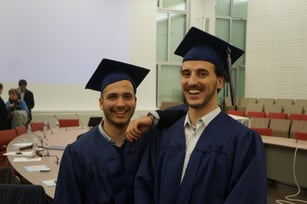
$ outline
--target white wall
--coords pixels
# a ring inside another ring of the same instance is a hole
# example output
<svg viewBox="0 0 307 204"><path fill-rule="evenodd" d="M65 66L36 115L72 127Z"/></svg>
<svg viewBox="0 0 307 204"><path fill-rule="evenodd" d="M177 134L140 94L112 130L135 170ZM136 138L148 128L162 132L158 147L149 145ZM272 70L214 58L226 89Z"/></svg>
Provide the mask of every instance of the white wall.
<svg viewBox="0 0 307 204"><path fill-rule="evenodd" d="M245 95L248 97L258 97L282 98L307 99L307 57L306 53L307 43L307 0L297 0L293 1L277 0L272 1L266 0L249 0L248 5L247 45L246 50L246 91Z"/></svg>
<svg viewBox="0 0 307 204"><path fill-rule="evenodd" d="M99 93L94 91L84 89L85 84L98 65L102 58L107 57L115 59L121 59L131 63L150 68L151 72L140 86L137 93L138 101L137 110L151 110L155 108L155 95L156 91L155 72L155 44L156 34L155 25L156 5L154 1L148 1L130 0L127 4L127 0L113 0L115 1L103 0L84 1L80 0L57 0L53 1L29 0L25 2L17 0L11 0L10 2L0 1L0 26L9 26L10 20L14 16L14 23L24 22L21 13L25 14L25 8L28 16L34 15L41 6L46 8L46 2L53 10L55 5L54 2L58 3L58 12L53 12L54 18L48 17L48 22L52 24L54 20L71 18L72 22L77 23L83 23L84 28L79 29L69 36L65 36L67 41L75 37L74 35L79 35L82 42L72 41L70 45L72 45L71 50L65 53L61 53L65 48L61 40L57 41L56 36L48 38L54 41L54 52L45 57L45 53L31 49L31 41L25 42L29 48L26 52L31 53L35 51L37 54L37 58L33 57L34 63L40 61L42 64L36 68L36 71L27 72L27 67L16 60L8 60L7 64L1 66L0 82L4 83L4 91L2 96L6 101L7 97L7 92L10 88L17 87L17 82L20 78L24 78L28 80L28 88L34 92L36 106L33 111L34 113L73 112L86 112L99 111L98 101ZM25 27L16 29L19 31L12 34L10 39L2 41L2 46L16 46L16 57L21 51L18 47L18 41L25 39L32 39L37 45L37 40L44 43L44 40L40 40L36 32L41 28L33 28ZM49 73L54 68L46 66L52 63L53 56L58 55L64 60L66 56L71 56L71 52L80 51L77 53L84 52L87 50L85 54L74 55L75 62L69 62L71 67L79 67L81 63L84 63L83 67L71 72L67 73L65 68L61 69L61 73ZM99 14L106 2L111 16L109 18L99 19ZM109 36L109 39L103 41L99 38L102 33L111 30L118 31L115 36ZM122 4L128 5L127 12L131 15L124 19L117 19L121 15L118 11L125 11ZM122 52L126 46L122 44L122 40L128 37L127 44L130 52L125 55ZM84 81L75 79L77 72L87 79ZM0 54L2 61L7 59L2 57L7 55L5 50L1 49ZM107 47L106 51L101 52L94 49L101 46ZM95 18L92 22L82 22L88 16ZM47 27L48 23L38 24L41 26L47 26L43 28L53 30L51 26ZM74 13L68 13L71 11L80 12L80 18ZM15 76L15 81L8 80L11 76ZM37 20L37 22L45 20L45 16ZM28 78L33 78L35 74L35 81L29 81ZM9 8L15 13L6 13ZM99 27L100 29L93 31L94 27ZM58 84L50 83L58 80ZM20 68L12 72L17 66ZM45 76L46 80L40 81ZM5 34L5 28L1 32ZM30 24L32 27L36 24ZM89 1L88 5L84 4ZM27 38L23 35L28 35ZM99 34L92 33L99 32Z"/></svg>

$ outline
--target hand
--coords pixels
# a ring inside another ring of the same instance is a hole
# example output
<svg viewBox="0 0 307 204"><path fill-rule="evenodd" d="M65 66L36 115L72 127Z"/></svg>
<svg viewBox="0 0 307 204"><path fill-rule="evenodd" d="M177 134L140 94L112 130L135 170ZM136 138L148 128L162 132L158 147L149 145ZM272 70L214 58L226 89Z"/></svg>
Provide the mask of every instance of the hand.
<svg viewBox="0 0 307 204"><path fill-rule="evenodd" d="M128 141L133 142L131 141L136 140L140 138L142 134L149 130L152 126L153 124L153 120L150 116L146 116L146 117L134 119L135 120L131 120L126 131L126 136Z"/></svg>

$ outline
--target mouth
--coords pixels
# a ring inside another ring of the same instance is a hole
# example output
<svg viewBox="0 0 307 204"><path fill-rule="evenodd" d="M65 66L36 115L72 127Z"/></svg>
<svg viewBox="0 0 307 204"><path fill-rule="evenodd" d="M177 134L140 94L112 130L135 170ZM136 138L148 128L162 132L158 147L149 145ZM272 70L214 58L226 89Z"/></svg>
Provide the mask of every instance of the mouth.
<svg viewBox="0 0 307 204"><path fill-rule="evenodd" d="M187 92L191 95L196 95L200 93L200 90L196 89L187 89Z"/></svg>

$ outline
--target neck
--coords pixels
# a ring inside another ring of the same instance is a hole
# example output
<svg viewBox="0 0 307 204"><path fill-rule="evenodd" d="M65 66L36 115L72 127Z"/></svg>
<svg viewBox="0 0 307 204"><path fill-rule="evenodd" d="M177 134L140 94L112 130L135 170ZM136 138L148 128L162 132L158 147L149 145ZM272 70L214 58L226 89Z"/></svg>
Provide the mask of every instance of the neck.
<svg viewBox="0 0 307 204"><path fill-rule="evenodd" d="M104 130L112 139L115 143L116 146L120 147L122 143L122 142L126 137L126 130L128 126L128 124L123 125L121 126L117 126L112 124L105 120L102 126Z"/></svg>
<svg viewBox="0 0 307 204"><path fill-rule="evenodd" d="M197 108L189 107L189 113L188 111L190 122L193 124L191 125L196 125L197 121L201 118L217 108L218 107L217 104L212 105L201 108Z"/></svg>

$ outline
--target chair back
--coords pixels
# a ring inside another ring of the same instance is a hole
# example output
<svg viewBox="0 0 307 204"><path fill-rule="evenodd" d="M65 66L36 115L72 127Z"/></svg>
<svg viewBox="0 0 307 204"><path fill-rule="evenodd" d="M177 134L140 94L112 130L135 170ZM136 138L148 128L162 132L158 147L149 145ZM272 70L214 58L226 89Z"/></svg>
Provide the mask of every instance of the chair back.
<svg viewBox="0 0 307 204"><path fill-rule="evenodd" d="M258 132L258 134L265 136L272 136L273 134L273 132L271 128L251 128L254 130L257 132Z"/></svg>
<svg viewBox="0 0 307 204"><path fill-rule="evenodd" d="M241 110L228 110L227 113L233 115L241 116L245 117L245 112Z"/></svg>
<svg viewBox="0 0 307 204"><path fill-rule="evenodd" d="M268 128L269 126L270 119L268 118L257 117L253 117L251 118L250 119L250 127L253 128Z"/></svg>
<svg viewBox="0 0 307 204"><path fill-rule="evenodd" d="M254 117L259 117L263 118L266 117L266 113L262 111L250 111L246 113L247 117L251 118Z"/></svg>
<svg viewBox="0 0 307 204"><path fill-rule="evenodd" d="M58 119L58 123L60 128L63 127L79 127L80 125L80 123L79 119Z"/></svg>
<svg viewBox="0 0 307 204"><path fill-rule="evenodd" d="M295 138L298 140L307 140L307 132L296 132L295 134Z"/></svg>
<svg viewBox="0 0 307 204"><path fill-rule="evenodd" d="M273 135L276 136L280 137L284 137L288 138L289 136L291 122L292 121L287 119L271 118L270 121L269 128L271 128L273 132Z"/></svg>
<svg viewBox="0 0 307 204"><path fill-rule="evenodd" d="M24 184L0 184L0 203L6 203L23 204L27 203L36 204L47 204L48 200L44 190L42 186L38 185Z"/></svg>
<svg viewBox="0 0 307 204"><path fill-rule="evenodd" d="M17 136L17 133L15 129L9 129L7 130L0 130L0 145L6 145Z"/></svg>
<svg viewBox="0 0 307 204"><path fill-rule="evenodd" d="M307 120L292 120L292 122L290 132L290 136L291 138L295 138L296 131L297 132L307 132Z"/></svg>
<svg viewBox="0 0 307 204"><path fill-rule="evenodd" d="M289 114L289 117L287 117L291 120L303 120L307 121L307 114Z"/></svg>
<svg viewBox="0 0 307 204"><path fill-rule="evenodd" d="M30 125L31 131L43 131L45 126L45 122L30 122ZM50 125L48 121L47 128L50 129Z"/></svg>
<svg viewBox="0 0 307 204"><path fill-rule="evenodd" d="M269 112L267 115L268 118L276 118L283 119L287 119L288 115L287 113L275 112Z"/></svg>
<svg viewBox="0 0 307 204"><path fill-rule="evenodd" d="M93 127L97 125L101 122L102 118L103 117L90 117L88 123L88 127Z"/></svg>
<svg viewBox="0 0 307 204"><path fill-rule="evenodd" d="M27 133L27 128L24 126L19 126L15 127L15 128L17 135L19 135Z"/></svg>

